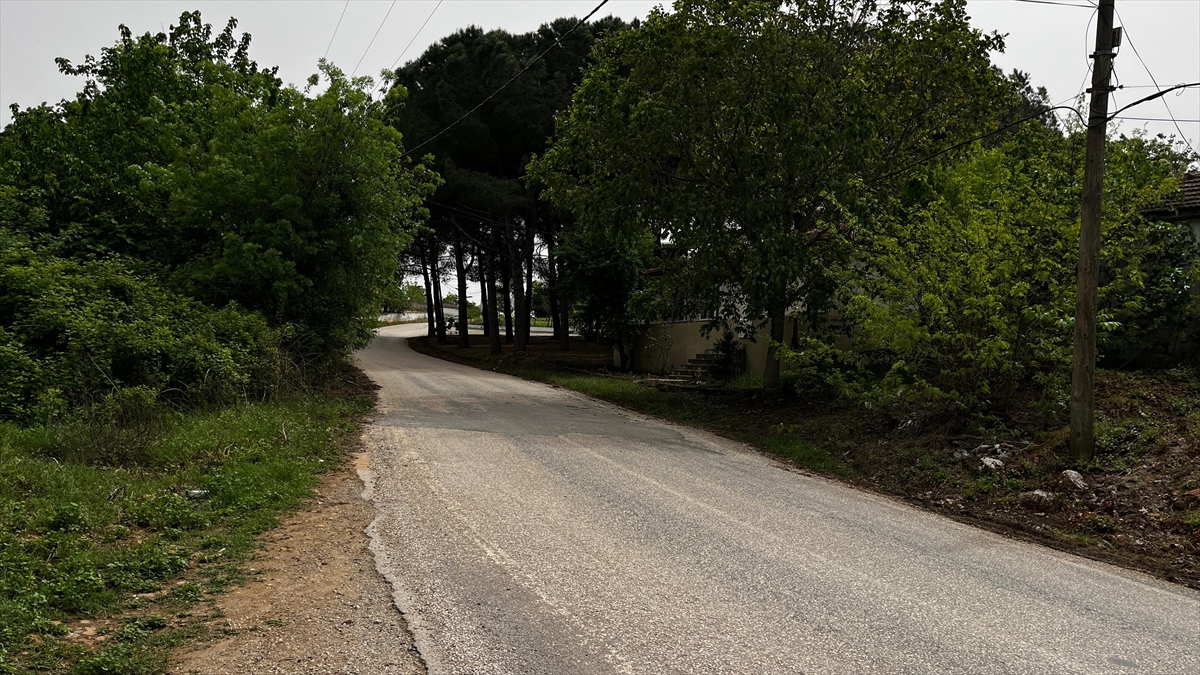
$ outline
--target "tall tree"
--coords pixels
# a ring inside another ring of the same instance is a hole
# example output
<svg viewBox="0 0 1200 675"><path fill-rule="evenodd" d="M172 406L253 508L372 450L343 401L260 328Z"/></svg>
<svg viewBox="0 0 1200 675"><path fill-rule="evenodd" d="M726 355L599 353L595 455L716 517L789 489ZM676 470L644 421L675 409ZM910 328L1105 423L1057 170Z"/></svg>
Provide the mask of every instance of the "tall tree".
<svg viewBox="0 0 1200 675"><path fill-rule="evenodd" d="M663 313L713 317L769 326L771 339L765 382L769 388L780 384L777 355L787 313L793 309L819 321L827 309L833 285L829 272L847 264L856 226L890 182L878 178L988 127L1012 92L990 66L989 52L1003 47L1000 36L985 36L970 26L963 0L876 3L872 0L678 0L672 12L657 8L639 29L614 35L597 46L598 61L588 72L567 113L560 116L554 146L532 167L554 203L572 211L584 228L644 232L661 243L663 275L654 282L670 307Z"/></svg>
<svg viewBox="0 0 1200 675"><path fill-rule="evenodd" d="M557 229L549 214L537 213L537 190L525 184L525 168L533 154L542 152L553 130L553 116L566 107L584 69L593 43L598 37L627 28L623 21L609 17L568 32L578 23L575 19L561 19L521 36L471 27L445 38L391 76L396 86L388 97L398 104L391 119L409 138L425 140L450 125L482 102L482 107L420 150L431 153L446 181L430 204L433 214L471 212L479 215L471 236L486 243L492 238L482 234L497 222L503 223L499 247L486 252L500 261L495 270L503 291L496 307L504 306L506 338L523 350L529 338L528 298L531 294L536 230ZM505 82L563 36L560 45L504 90L489 98Z"/></svg>

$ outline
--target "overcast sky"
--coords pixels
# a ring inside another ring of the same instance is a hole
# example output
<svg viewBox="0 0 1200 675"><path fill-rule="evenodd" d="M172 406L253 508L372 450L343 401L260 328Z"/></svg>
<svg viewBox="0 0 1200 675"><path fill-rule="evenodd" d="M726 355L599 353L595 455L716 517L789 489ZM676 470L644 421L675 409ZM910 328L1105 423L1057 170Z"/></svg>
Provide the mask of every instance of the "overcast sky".
<svg viewBox="0 0 1200 675"><path fill-rule="evenodd" d="M410 60L437 39L469 24L523 33L559 16L583 16L600 0L442 0L355 0L266 0L233 2L0 0L0 126L10 122L9 104L29 106L70 97L82 83L58 73L53 59L61 55L76 63L116 41L118 24L125 23L136 33L164 31L183 11L199 9L205 20L220 28L231 15L239 19L239 30L253 34L252 57L264 66L278 65L284 82L301 83L316 69L316 61L325 54L345 70L374 75L400 58L407 43L413 41L403 60ZM993 55L996 63L1007 70L1017 68L1031 73L1035 84L1047 87L1054 103L1072 98L1084 88L1094 30L1092 0L1043 0L1076 5L1066 6L1009 0L969 0L969 11L977 28L1008 34L1006 53ZM1200 81L1200 0L1117 0L1118 24L1124 26L1126 38L1115 64L1119 81L1131 87L1114 94L1118 106L1153 92L1151 74L1160 86ZM1126 115L1166 120L1169 108L1189 142L1200 150L1200 87L1131 109ZM640 0L611 0L598 16L613 14L629 19L643 16L657 3ZM1152 133L1177 133L1173 122L1123 121L1124 132L1145 125Z"/></svg>

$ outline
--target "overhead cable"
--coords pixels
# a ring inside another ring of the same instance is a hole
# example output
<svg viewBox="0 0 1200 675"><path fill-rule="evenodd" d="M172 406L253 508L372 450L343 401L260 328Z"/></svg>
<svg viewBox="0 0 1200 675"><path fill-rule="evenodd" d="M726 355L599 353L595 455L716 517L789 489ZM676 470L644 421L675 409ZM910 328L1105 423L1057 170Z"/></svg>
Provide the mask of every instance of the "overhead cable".
<svg viewBox="0 0 1200 675"><path fill-rule="evenodd" d="M1086 127L1086 123L1080 112L1072 106L1057 105L1045 108L986 133L955 144L902 167L896 170L874 177L863 182L864 186L904 173L911 169L955 150L974 143L983 140L1031 120L1039 118L1057 110L1068 110L1074 113ZM843 193L860 186L851 186L834 193L835 195Z"/></svg>
<svg viewBox="0 0 1200 675"><path fill-rule="evenodd" d="M1009 129L1057 110L1067 110L1073 112L1079 119L1085 128L1089 126L1079 111L1071 106L1058 105L1045 108L989 132L961 142L913 162L897 170L864 181L863 185L868 185L900 174L952 151L990 137ZM1176 85L1135 101L1120 108L1105 118L1105 123L1116 118L1120 112L1149 101L1154 100L1176 90L1193 87L1200 87L1200 82ZM839 191L834 195L841 194L859 186L852 186Z"/></svg>
<svg viewBox="0 0 1200 675"><path fill-rule="evenodd" d="M1120 108L1113 113L1109 115L1109 119L1111 119L1121 112L1137 105L1160 98L1173 91L1186 88L1196 87L1200 87L1200 82L1195 82L1191 83L1186 83L1175 85L1165 89L1161 89L1155 93L1137 100Z"/></svg>
<svg viewBox="0 0 1200 675"><path fill-rule="evenodd" d="M346 0L345 4L330 40L325 53L322 58L326 59L342 22L346 13L350 0Z"/></svg>
<svg viewBox="0 0 1200 675"><path fill-rule="evenodd" d="M1151 79L1155 87L1159 87L1156 79L1141 56L1132 40L1131 36L1128 30L1124 29L1124 36L1133 50L1135 55ZM1171 117L1175 127L1184 143L1188 146L1189 151L1193 150L1192 144L1188 141L1187 137L1179 126L1178 122L1174 121L1174 115L1164 97L1163 103L1169 117ZM1123 22L1117 10L1117 17Z"/></svg>
<svg viewBox="0 0 1200 675"><path fill-rule="evenodd" d="M351 78L353 78L361 64L388 18L397 1L398 0L393 0L384 17L367 46L351 74Z"/></svg>
<svg viewBox="0 0 1200 675"><path fill-rule="evenodd" d="M393 63L390 69L394 70L416 39L422 32L433 16L445 0L439 0L422 25L410 40L397 58Z"/></svg>
<svg viewBox="0 0 1200 675"><path fill-rule="evenodd" d="M561 44L562 40L583 25L611 0L602 0L593 10L570 29L557 38L553 44L532 60L523 68L497 89L490 94L476 105L453 122L421 143L406 151L404 155L409 155L428 144L459 124L519 78L554 49Z"/></svg>

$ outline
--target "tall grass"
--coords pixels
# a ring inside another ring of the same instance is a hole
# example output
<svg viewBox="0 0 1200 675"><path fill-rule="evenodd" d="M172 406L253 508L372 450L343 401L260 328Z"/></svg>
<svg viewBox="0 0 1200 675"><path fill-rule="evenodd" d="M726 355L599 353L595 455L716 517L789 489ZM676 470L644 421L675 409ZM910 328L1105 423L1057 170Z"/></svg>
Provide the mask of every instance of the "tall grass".
<svg viewBox="0 0 1200 675"><path fill-rule="evenodd" d="M321 472L339 463L340 444L355 427L354 416L369 407L368 399L332 399L311 395L288 401L250 404L165 417L156 437L138 450L136 463L106 464L80 449L88 444L78 428L0 426L0 673L69 670L76 673L156 672L161 669L163 622L126 626L101 652L91 653L64 638L61 621L122 612L130 606L133 595L174 588L164 602L186 605L239 577L237 560L254 546L254 536L275 524L280 513L297 505L313 488ZM179 587L167 582L185 576L190 582Z"/></svg>

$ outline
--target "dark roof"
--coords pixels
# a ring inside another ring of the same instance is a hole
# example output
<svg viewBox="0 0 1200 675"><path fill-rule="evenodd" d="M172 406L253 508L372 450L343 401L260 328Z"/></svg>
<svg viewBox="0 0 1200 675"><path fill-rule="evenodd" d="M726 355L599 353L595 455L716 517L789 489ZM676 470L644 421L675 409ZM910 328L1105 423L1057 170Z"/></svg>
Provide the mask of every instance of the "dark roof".
<svg viewBox="0 0 1200 675"><path fill-rule="evenodd" d="M1200 173L1191 172L1184 175L1180 183L1180 190L1173 194L1161 204L1150 208L1145 211L1146 215L1154 216L1167 220L1187 219L1200 216Z"/></svg>

